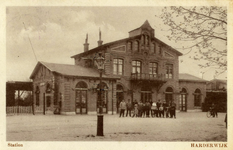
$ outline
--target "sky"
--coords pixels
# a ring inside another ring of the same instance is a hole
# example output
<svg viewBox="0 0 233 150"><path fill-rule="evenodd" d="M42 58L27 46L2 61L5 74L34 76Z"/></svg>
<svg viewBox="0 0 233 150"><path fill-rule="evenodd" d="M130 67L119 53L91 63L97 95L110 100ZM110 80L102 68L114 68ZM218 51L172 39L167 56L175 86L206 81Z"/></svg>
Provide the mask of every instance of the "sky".
<svg viewBox="0 0 233 150"><path fill-rule="evenodd" d="M38 61L42 61L54 63L67 64L74 64L74 60L70 57L84 51L83 45L85 41L86 35L88 33L89 50L98 46L97 45L99 30L102 32L102 36L103 44L128 37L128 32L139 27L147 20L155 31L155 37L159 39L183 53L185 53L185 51L180 50L180 45L173 41L169 41L166 36L168 35L167 28L158 17L154 16L161 14L162 7L104 7L96 6L92 7L7 7L6 12L6 81L29 81L29 78ZM201 72L205 72L203 75L203 79L210 80L214 78L215 70L210 68L202 69L199 68L196 61L192 59L191 60L188 55L186 55L179 57L179 73L187 73L202 78ZM215 78L226 79L226 73L224 73Z"/></svg>

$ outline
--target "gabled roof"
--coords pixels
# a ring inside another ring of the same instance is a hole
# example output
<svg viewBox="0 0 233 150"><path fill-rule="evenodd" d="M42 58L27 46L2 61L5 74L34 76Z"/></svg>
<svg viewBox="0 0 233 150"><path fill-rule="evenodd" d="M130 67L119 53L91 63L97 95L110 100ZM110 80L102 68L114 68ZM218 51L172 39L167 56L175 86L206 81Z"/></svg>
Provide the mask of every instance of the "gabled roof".
<svg viewBox="0 0 233 150"><path fill-rule="evenodd" d="M92 68L88 68L76 65L62 64L50 63L39 61L33 71L30 77L30 79L34 78L40 66L44 66L51 71L51 72L60 74L66 76L84 77L97 78L99 78L99 74L98 70ZM112 79L119 79L117 78L107 77L107 76L103 74L102 76L103 78Z"/></svg>
<svg viewBox="0 0 233 150"><path fill-rule="evenodd" d="M103 45L97 47L92 49L85 52L80 53L70 57L72 58L81 57L85 55L87 55L91 53L97 52L103 50L109 46L113 44L114 44L125 41L139 37L141 37L137 35L137 36L126 38L111 42L103 44Z"/></svg>
<svg viewBox="0 0 233 150"><path fill-rule="evenodd" d="M97 47L81 53L71 56L71 58L75 58L80 57L96 52L98 52L105 49L109 46L113 44L114 44L125 41L133 39L139 37L141 37L141 35L135 35L137 36L130 37L115 41L107 43ZM179 56L183 55L182 53L168 45L157 38L155 37L151 37L155 40L163 44L164 45L166 45L168 47ZM133 30L132 31L136 30L140 28L145 28L149 27L149 28L153 29L149 23L147 19L140 27Z"/></svg>
<svg viewBox="0 0 233 150"><path fill-rule="evenodd" d="M188 81L201 82L207 82L207 80L202 79L198 77L185 73L181 73L180 75L179 73L179 81Z"/></svg>

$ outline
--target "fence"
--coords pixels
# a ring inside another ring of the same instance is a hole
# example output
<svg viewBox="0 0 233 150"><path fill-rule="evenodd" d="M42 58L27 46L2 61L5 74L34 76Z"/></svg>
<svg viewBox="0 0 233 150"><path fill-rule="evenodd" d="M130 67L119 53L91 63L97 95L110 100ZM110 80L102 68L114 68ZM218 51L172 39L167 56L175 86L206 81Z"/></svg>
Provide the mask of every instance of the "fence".
<svg viewBox="0 0 233 150"><path fill-rule="evenodd" d="M32 114L33 113L32 108L32 106L9 106L11 107L6 107L6 114L8 115L12 114L10 115L21 114Z"/></svg>

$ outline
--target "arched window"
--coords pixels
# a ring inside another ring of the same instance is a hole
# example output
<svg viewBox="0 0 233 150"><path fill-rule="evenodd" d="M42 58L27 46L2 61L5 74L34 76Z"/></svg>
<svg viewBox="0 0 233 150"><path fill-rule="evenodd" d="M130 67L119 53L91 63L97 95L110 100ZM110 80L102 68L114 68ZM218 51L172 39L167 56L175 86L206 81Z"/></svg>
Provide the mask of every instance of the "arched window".
<svg viewBox="0 0 233 150"><path fill-rule="evenodd" d="M158 63L154 62L150 62L152 63L149 63L149 74L150 78L153 77L151 78L156 77L157 77L158 71Z"/></svg>
<svg viewBox="0 0 233 150"><path fill-rule="evenodd" d="M200 89L196 89L194 93L194 106L199 107L201 106L201 93Z"/></svg>
<svg viewBox="0 0 233 150"><path fill-rule="evenodd" d="M123 75L123 67L124 63L123 59L121 59L115 58L117 59L113 59L113 74L118 75Z"/></svg>
<svg viewBox="0 0 233 150"><path fill-rule="evenodd" d="M88 87L86 83L83 81L81 81L77 83L76 86L76 92L75 90L76 95L74 96L76 96L75 101L75 110L76 114L86 114L87 112L87 87Z"/></svg>
<svg viewBox="0 0 233 150"><path fill-rule="evenodd" d="M122 85L117 84L117 89L116 87L117 92L123 92L123 88Z"/></svg>
<svg viewBox="0 0 233 150"><path fill-rule="evenodd" d="M76 84L76 88L87 88L87 84L83 81L81 81Z"/></svg>
<svg viewBox="0 0 233 150"><path fill-rule="evenodd" d="M128 49L130 52L133 48L133 44L130 40L130 42L128 42Z"/></svg>
<svg viewBox="0 0 233 150"><path fill-rule="evenodd" d="M186 111L187 109L187 90L184 88L183 87L180 93L180 100L179 101L180 111Z"/></svg>

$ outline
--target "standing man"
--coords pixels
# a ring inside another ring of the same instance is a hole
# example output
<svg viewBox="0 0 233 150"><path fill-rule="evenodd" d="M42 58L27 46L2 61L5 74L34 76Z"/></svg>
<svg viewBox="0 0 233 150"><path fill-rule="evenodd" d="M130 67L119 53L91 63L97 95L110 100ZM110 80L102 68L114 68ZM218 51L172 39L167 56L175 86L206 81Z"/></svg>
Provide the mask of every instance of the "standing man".
<svg viewBox="0 0 233 150"><path fill-rule="evenodd" d="M149 117L149 113L151 108L151 105L149 101L147 101L145 105L146 105L146 117Z"/></svg>
<svg viewBox="0 0 233 150"><path fill-rule="evenodd" d="M161 117L160 111L159 107L160 109L161 103L159 99L157 103L156 102L157 107L157 111L158 109L156 116L157 117Z"/></svg>
<svg viewBox="0 0 233 150"><path fill-rule="evenodd" d="M174 118L176 118L176 104L173 99L171 106L171 111L170 109L171 113L170 119L171 117L172 119L174 115Z"/></svg>
<svg viewBox="0 0 233 150"><path fill-rule="evenodd" d="M126 104L124 100L122 100L120 104L120 116L119 116L120 118L122 114L124 118L124 113L126 108Z"/></svg>
<svg viewBox="0 0 233 150"><path fill-rule="evenodd" d="M142 117L142 113L143 105L141 101L138 103L138 111L139 117Z"/></svg>
<svg viewBox="0 0 233 150"><path fill-rule="evenodd" d="M216 117L214 116L218 117L217 111L217 107L215 103L212 103L212 109L213 113L212 111L213 115L212 113L213 117Z"/></svg>
<svg viewBox="0 0 233 150"><path fill-rule="evenodd" d="M126 113L126 117L127 117L129 113L130 118L131 116L132 105L130 99L128 99L127 105L126 108L127 106L126 111L127 111Z"/></svg>
<svg viewBox="0 0 233 150"><path fill-rule="evenodd" d="M164 114L165 112L166 118L170 117L168 115L168 103L167 105L166 100L164 100L163 104L164 110Z"/></svg>

